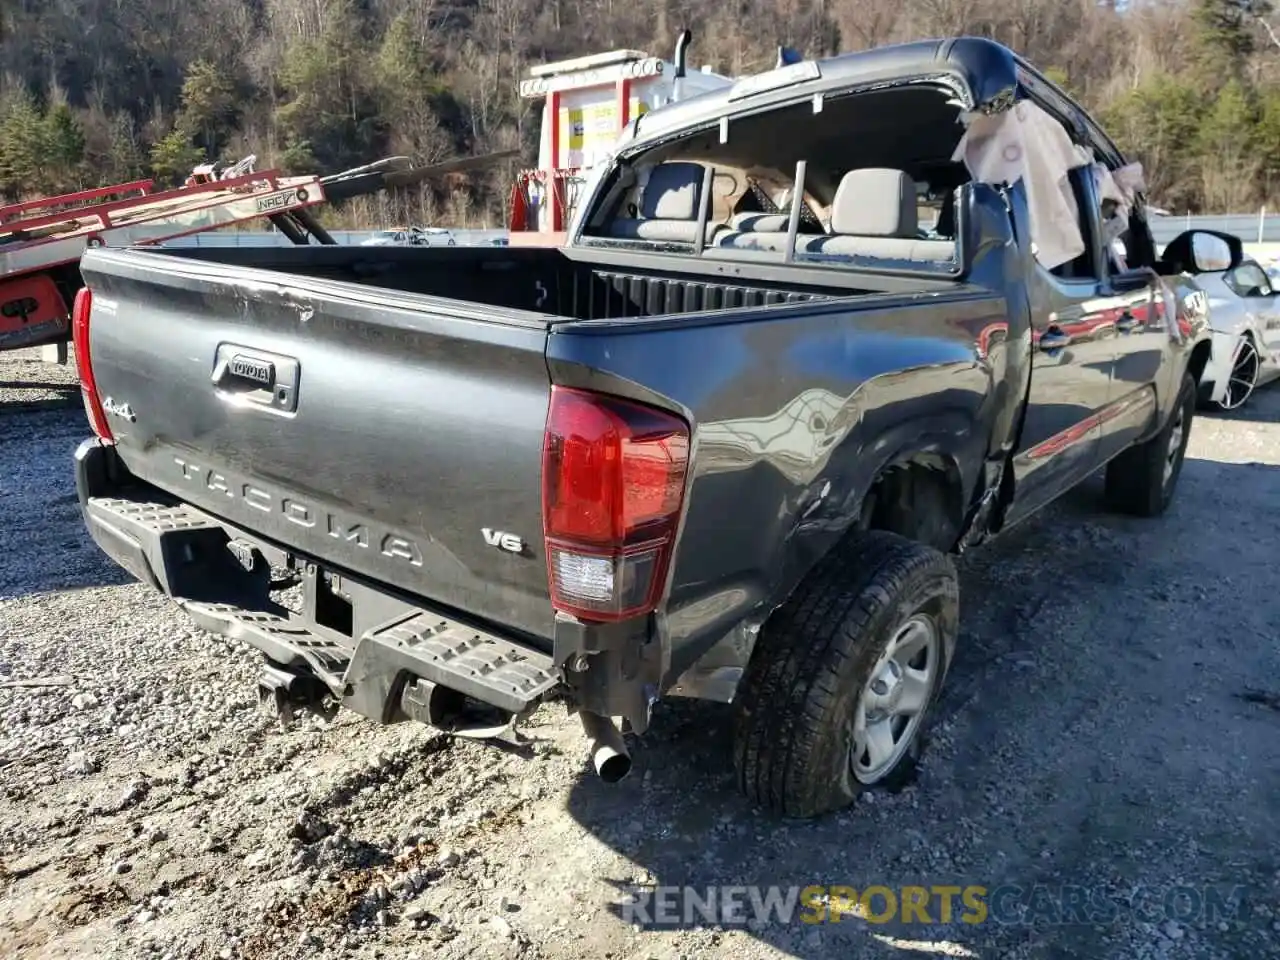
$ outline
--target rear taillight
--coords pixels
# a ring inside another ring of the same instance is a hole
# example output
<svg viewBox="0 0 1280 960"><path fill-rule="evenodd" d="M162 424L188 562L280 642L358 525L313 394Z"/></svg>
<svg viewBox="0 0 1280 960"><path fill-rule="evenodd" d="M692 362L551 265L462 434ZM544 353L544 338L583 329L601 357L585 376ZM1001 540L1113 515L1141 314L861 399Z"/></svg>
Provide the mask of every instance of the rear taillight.
<svg viewBox="0 0 1280 960"><path fill-rule="evenodd" d="M546 430L543 464L543 511L545 542L552 604L559 610L589 621L616 621L652 611L657 604L666 575L682 503L689 452L689 430L683 420L661 410L611 396L553 386Z"/></svg>
<svg viewBox="0 0 1280 960"><path fill-rule="evenodd" d="M93 373L90 349L90 317L92 306L92 292L86 287L81 287L75 296L72 313L73 341L79 378L87 417L94 432L100 439L114 443L114 438L106 417Z"/></svg>

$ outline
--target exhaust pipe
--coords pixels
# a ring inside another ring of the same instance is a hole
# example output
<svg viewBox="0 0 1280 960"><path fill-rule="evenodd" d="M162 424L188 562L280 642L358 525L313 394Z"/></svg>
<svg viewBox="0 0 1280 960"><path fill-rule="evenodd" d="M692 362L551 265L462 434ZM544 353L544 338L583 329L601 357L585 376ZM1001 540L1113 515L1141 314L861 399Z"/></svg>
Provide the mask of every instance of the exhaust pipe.
<svg viewBox="0 0 1280 960"><path fill-rule="evenodd" d="M692 32L686 28L681 33L676 43L674 57L674 68L672 90L672 102L679 102L682 98L684 84L683 82L687 72L687 48L692 39Z"/></svg>
<svg viewBox="0 0 1280 960"><path fill-rule="evenodd" d="M592 762L598 776L607 783L617 783L626 777L631 770L632 760L621 733L611 718L584 711L580 714L584 730L590 741Z"/></svg>

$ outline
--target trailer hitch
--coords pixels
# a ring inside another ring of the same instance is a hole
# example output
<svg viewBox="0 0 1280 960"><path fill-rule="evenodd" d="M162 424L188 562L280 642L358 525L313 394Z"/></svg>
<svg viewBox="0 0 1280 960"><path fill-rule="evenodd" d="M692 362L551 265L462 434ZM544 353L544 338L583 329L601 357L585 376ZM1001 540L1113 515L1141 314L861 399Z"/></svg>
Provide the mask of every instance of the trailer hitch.
<svg viewBox="0 0 1280 960"><path fill-rule="evenodd" d="M286 731L290 729L299 709L312 713L329 722L337 715L339 703L327 686L317 678L307 673L293 671L269 661L263 666L258 682L258 705L267 707L274 713L281 730Z"/></svg>
<svg viewBox="0 0 1280 960"><path fill-rule="evenodd" d="M406 682L400 697L400 709L412 720L419 721L454 736L470 739L502 741L513 746L521 745L516 729L519 715L480 702L456 691L414 676Z"/></svg>

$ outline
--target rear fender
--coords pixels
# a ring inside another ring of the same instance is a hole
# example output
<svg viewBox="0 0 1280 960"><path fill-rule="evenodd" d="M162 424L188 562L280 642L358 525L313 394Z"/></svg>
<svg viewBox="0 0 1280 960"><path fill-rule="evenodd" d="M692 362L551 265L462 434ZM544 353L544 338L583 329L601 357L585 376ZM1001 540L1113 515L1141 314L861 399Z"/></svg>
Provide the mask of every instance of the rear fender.
<svg viewBox="0 0 1280 960"><path fill-rule="evenodd" d="M868 440L855 435L844 441L850 456L859 455L858 471L851 485L838 496L834 495L841 478L829 467L814 484L818 492L831 485L827 500L808 505L798 504L792 515L790 528L779 541L779 554L774 569L781 571L771 598L770 610L782 604L809 572L853 528L861 523L869 494L888 471L913 464L937 471L965 508L971 503L988 441L980 426L979 411L956 407L942 412L903 421Z"/></svg>
<svg viewBox="0 0 1280 960"><path fill-rule="evenodd" d="M795 499L779 508L786 518L771 567L776 574L767 593L750 614L726 625L728 631L673 650L668 694L731 702L761 627L778 607L782 606L811 570L852 531L861 528L868 495L887 472L910 464L936 471L961 506L959 539L972 515L970 506L985 491L978 489L988 438L983 426L982 409L955 405L940 412L904 420L870 437L855 430L836 447L823 470ZM857 471L851 478L841 467L854 463ZM874 390L873 382L863 389Z"/></svg>

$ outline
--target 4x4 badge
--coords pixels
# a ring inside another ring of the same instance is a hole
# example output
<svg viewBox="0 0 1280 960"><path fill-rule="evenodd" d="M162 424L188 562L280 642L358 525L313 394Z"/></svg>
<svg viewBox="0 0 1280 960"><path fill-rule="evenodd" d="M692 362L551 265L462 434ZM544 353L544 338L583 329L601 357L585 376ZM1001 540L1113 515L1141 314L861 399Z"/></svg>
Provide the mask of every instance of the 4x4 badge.
<svg viewBox="0 0 1280 960"><path fill-rule="evenodd" d="M130 423L136 422L136 416L127 402L116 403L112 397L106 397L102 403L103 409L105 413L118 417Z"/></svg>

